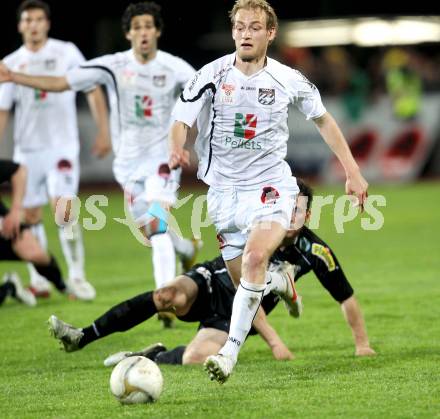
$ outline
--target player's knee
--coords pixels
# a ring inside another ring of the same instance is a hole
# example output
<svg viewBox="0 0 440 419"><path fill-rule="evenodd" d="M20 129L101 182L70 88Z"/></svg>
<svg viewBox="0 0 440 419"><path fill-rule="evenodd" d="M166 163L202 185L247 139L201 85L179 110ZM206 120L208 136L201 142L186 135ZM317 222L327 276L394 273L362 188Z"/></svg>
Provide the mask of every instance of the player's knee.
<svg viewBox="0 0 440 419"><path fill-rule="evenodd" d="M42 219L42 213L40 208L33 208L31 209L26 209L24 215L24 222L31 225L38 224Z"/></svg>
<svg viewBox="0 0 440 419"><path fill-rule="evenodd" d="M165 286L165 287L155 290L153 295L156 306L158 310L164 310L169 309L175 306L177 296L178 292L177 288L174 286Z"/></svg>
<svg viewBox="0 0 440 419"><path fill-rule="evenodd" d="M24 260L32 263L38 265L49 265L50 259L46 252L43 249L36 246L31 246L29 247L23 247L20 251L20 257Z"/></svg>
<svg viewBox="0 0 440 419"><path fill-rule="evenodd" d="M187 349L184 353L182 359L182 363L183 365L196 364L203 364L207 357L207 354L202 353L194 349Z"/></svg>
<svg viewBox="0 0 440 419"><path fill-rule="evenodd" d="M243 264L244 268L250 268L263 266L267 261L267 256L265 251L264 250L256 249L250 249L246 251L245 252L243 256Z"/></svg>
<svg viewBox="0 0 440 419"><path fill-rule="evenodd" d="M147 238L149 239L153 236L159 234L163 234L167 231L168 225L167 221L168 219L168 211L158 202L153 202L149 207L146 215L147 220L144 225L144 230Z"/></svg>

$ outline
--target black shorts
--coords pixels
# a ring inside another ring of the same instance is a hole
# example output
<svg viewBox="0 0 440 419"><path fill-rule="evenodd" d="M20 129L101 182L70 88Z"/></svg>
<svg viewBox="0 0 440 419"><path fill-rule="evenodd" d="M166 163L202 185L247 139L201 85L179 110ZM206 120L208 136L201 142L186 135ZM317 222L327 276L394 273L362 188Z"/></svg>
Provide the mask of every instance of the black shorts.
<svg viewBox="0 0 440 419"><path fill-rule="evenodd" d="M183 321L190 322L199 322L199 329L206 328L212 328L223 331L227 333L229 332L230 319L232 311L232 305L235 292L232 282L229 284L223 282L214 274L208 276L197 272L197 264L194 268L184 274L192 279L198 285L198 294L196 299L187 314L178 318ZM228 277L227 281L231 281Z"/></svg>
<svg viewBox="0 0 440 419"><path fill-rule="evenodd" d="M0 260L8 260L10 261L21 260L18 256L14 251L12 247L12 240L6 239L1 236L0 237Z"/></svg>
<svg viewBox="0 0 440 419"><path fill-rule="evenodd" d="M223 331L227 333L229 332L233 301L235 294L235 290L229 278L224 276L220 278L214 274L209 277L198 272L196 266L184 275L193 280L198 286L198 293L197 297L189 311L185 316L178 317L180 320L188 322L199 322L199 330L203 328L212 328ZM262 305L268 315L275 307L280 299L277 295L270 293L263 298ZM254 335L258 333L252 328L248 335Z"/></svg>

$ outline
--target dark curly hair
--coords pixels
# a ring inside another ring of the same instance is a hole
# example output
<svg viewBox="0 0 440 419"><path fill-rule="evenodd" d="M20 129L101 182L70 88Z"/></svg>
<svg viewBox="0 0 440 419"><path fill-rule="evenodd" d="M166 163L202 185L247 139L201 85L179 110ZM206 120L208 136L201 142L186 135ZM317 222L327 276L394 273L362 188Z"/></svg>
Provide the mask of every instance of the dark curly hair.
<svg viewBox="0 0 440 419"><path fill-rule="evenodd" d="M133 17L141 15L150 15L153 17L155 26L161 32L163 28L163 20L161 14L161 6L154 2L148 1L149 2L134 3L130 4L126 9L123 14L122 19L122 28L124 33L128 33L130 29L131 25L131 21Z"/></svg>
<svg viewBox="0 0 440 419"><path fill-rule="evenodd" d="M301 179L297 177L297 184L300 190L300 193L304 196L308 198L307 201L307 211L309 211L310 210L313 198L313 189Z"/></svg>
<svg viewBox="0 0 440 419"><path fill-rule="evenodd" d="M48 4L40 0L25 0L25 1L21 3L17 10L17 20L20 21L22 13L25 11L32 9L39 9L43 10L45 14L47 19L50 20L50 8Z"/></svg>

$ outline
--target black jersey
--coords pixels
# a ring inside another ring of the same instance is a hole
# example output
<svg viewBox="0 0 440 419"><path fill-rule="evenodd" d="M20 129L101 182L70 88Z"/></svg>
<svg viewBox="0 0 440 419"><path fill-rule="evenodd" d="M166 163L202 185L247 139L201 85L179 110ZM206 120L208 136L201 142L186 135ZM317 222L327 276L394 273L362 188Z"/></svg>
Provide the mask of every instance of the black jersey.
<svg viewBox="0 0 440 419"><path fill-rule="evenodd" d="M294 265L295 271L295 283L301 277L312 270L320 282L328 291L336 301L340 302L344 301L353 295L353 290L345 275L339 262L330 247L321 239L308 228L304 226L301 231L294 244L282 247L275 252L271 259L275 263L282 261L286 261Z"/></svg>
<svg viewBox="0 0 440 419"><path fill-rule="evenodd" d="M0 159L0 184L4 183L5 182L9 182L14 174L18 169L19 165L11 161L7 160ZM4 216L5 215L9 212L7 208L0 199L0 216Z"/></svg>

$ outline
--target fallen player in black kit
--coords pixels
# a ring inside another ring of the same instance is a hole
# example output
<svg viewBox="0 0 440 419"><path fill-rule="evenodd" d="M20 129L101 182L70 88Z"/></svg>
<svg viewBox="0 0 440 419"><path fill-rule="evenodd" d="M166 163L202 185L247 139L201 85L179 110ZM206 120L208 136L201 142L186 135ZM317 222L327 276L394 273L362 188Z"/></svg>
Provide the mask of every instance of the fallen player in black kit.
<svg viewBox="0 0 440 419"><path fill-rule="evenodd" d="M186 346L180 346L169 351L161 344L154 344L138 352L120 352L106 358L105 365L113 365L127 356L140 354L148 357L158 363L181 364L196 364L203 363L207 356L217 353L227 339L233 299L235 292L222 258L218 258L197 265L164 288L142 294L121 303L108 311L89 326L82 329L76 328L52 316L49 320L51 330L55 337L60 340L67 352L76 351L94 341L113 333L126 331L150 318L159 311L174 309L179 320L190 322L199 322L199 330L191 342ZM283 243L272 258L272 269L295 273L295 281L312 270L322 284L339 304L353 333L355 344L355 354L359 356L374 355L374 350L370 347L362 315L352 289L337 259L327 244L306 227L289 230ZM268 323L263 326L263 333L259 332L266 341L276 359L291 359L293 356L272 327ZM312 191L300 181L301 196L309 198L299 202L295 217L307 218L310 214ZM280 300L280 296L270 292L263 300L262 305L266 314L270 313ZM296 296L296 312L291 314L297 317L302 313L301 298Z"/></svg>

